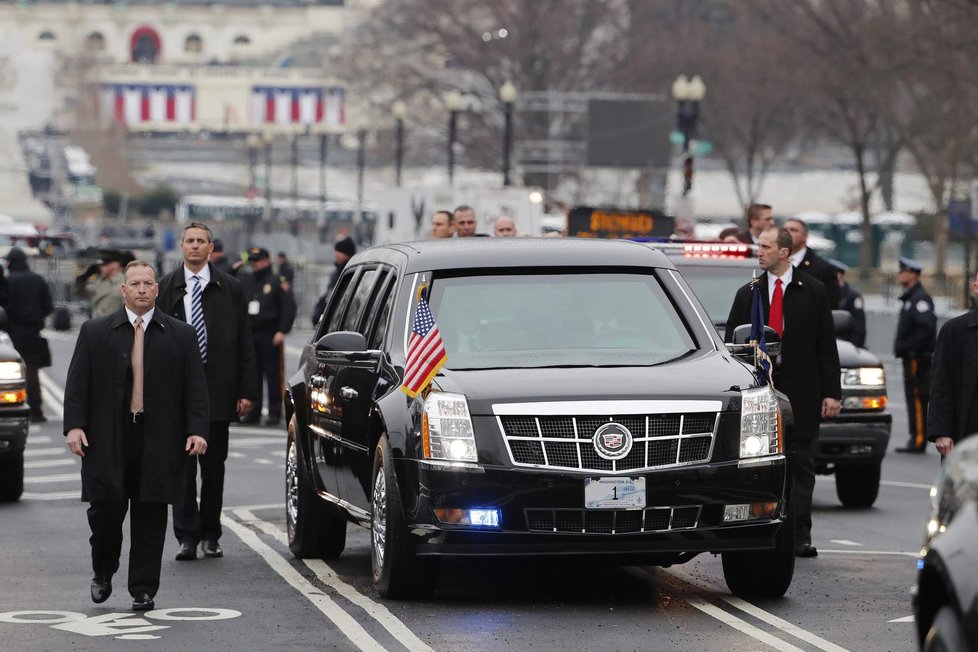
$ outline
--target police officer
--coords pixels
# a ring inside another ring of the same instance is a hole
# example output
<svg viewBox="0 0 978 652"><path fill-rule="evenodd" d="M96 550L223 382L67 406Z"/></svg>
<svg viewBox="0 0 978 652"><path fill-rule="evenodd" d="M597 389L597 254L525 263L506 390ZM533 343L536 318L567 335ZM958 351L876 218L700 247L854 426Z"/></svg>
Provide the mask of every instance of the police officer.
<svg viewBox="0 0 978 652"><path fill-rule="evenodd" d="M901 453L924 453L926 444L926 418L930 389L930 375L936 336L936 317L933 300L918 280L923 267L919 262L900 257L897 281L906 289L900 298L903 304L898 322L894 346L895 356L902 359L910 438L906 446L895 449Z"/></svg>
<svg viewBox="0 0 978 652"><path fill-rule="evenodd" d="M839 289L839 305L832 308L848 311L853 317L853 327L850 332L839 336L839 339L844 339L861 348L865 347L866 331L866 318L864 308L864 301L862 295L848 284L845 277L848 266L840 261L831 258L826 260L836 271Z"/></svg>
<svg viewBox="0 0 978 652"><path fill-rule="evenodd" d="M91 317L95 318L104 316L114 313L123 306L124 300L121 291L123 283L123 267L131 259L127 254L121 251L110 249L100 249L99 254L99 259L91 265L81 274L76 277L76 295L88 298L91 306Z"/></svg>
<svg viewBox="0 0 978 652"><path fill-rule="evenodd" d="M251 411L241 420L245 423L258 423L262 407L262 380L266 382L268 398L268 416L265 425L276 425L280 422L282 407L282 377L284 337L291 329L298 310L289 284L283 277L273 274L269 253L264 247L251 247L248 251L248 259L252 273L239 275L248 308L258 370L258 399L253 402Z"/></svg>

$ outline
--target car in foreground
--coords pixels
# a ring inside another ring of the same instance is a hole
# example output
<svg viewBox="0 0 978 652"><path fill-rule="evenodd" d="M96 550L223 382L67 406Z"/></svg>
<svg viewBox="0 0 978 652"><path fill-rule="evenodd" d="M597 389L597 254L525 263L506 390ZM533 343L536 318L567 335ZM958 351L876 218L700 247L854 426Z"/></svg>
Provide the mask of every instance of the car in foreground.
<svg viewBox="0 0 978 652"><path fill-rule="evenodd" d="M565 558L571 570L581 557L660 565L681 564L703 552L721 554L726 583L741 596L782 596L794 571L793 525L786 518L784 430L793 426L782 414L783 400L725 347L686 283L664 255L628 241L481 238L374 246L356 255L347 265L287 387L286 518L290 550L298 557L335 557L343 551L348 521L370 529L373 582L385 597L423 595L435 589L440 558L543 556ZM402 390L408 345L422 286L444 343L448 359L428 391L411 398Z"/></svg>
<svg viewBox="0 0 978 652"><path fill-rule="evenodd" d="M978 502L978 436L973 435L957 443L950 455L945 459L931 492L931 512L925 528L925 540L918 563L918 572L913 601L918 646L925 651L978 651Z"/></svg>
<svg viewBox="0 0 978 652"><path fill-rule="evenodd" d="M841 367L842 404L839 416L822 420L818 438L814 442L813 452L817 474L835 474L837 497L845 507L856 508L872 507L878 497L882 464L890 437L892 416L886 409L888 401L882 360L869 351L837 337L837 344ZM651 247L666 253L689 283L707 311L718 332L722 334L737 290L751 279L757 269L756 246L743 244L679 242L675 243L645 243ZM846 334L852 327L851 314L836 309L833 313L837 336Z"/></svg>
<svg viewBox="0 0 978 652"><path fill-rule="evenodd" d="M20 356L13 346L6 332L8 322L6 312L0 307L0 501L16 501L22 496L24 483L24 456L29 424L29 408L27 403L25 366Z"/></svg>

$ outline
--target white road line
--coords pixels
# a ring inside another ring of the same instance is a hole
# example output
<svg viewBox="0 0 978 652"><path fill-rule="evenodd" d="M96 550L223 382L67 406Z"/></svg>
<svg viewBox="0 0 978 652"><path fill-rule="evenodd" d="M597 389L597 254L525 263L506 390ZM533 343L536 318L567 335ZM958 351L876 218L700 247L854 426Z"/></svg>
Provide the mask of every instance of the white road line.
<svg viewBox="0 0 978 652"><path fill-rule="evenodd" d="M44 395L44 399L50 411L50 416L54 416L63 420L64 408L64 390L47 374L42 369L39 373L40 383L45 390Z"/></svg>
<svg viewBox="0 0 978 652"><path fill-rule="evenodd" d="M37 448L29 447L25 449L25 458L49 456L57 455L70 454L70 453L66 447L48 448Z"/></svg>
<svg viewBox="0 0 978 652"><path fill-rule="evenodd" d="M80 473L77 473L44 476L29 476L24 478L24 483L46 483L67 481L74 480L80 480Z"/></svg>
<svg viewBox="0 0 978 652"><path fill-rule="evenodd" d="M262 436L266 437L270 436L274 433L279 433L276 440L284 442L285 431L280 432L268 427L250 427L232 424L229 432L233 435Z"/></svg>
<svg viewBox="0 0 978 652"><path fill-rule="evenodd" d="M298 357L301 356L304 347L297 347L290 345L286 344L285 351L290 354Z"/></svg>
<svg viewBox="0 0 978 652"><path fill-rule="evenodd" d="M74 460L69 458L65 459L54 459L31 461L24 461L24 468L44 468L48 467L72 465L74 464Z"/></svg>
<svg viewBox="0 0 978 652"><path fill-rule="evenodd" d="M359 593L354 587L342 581L328 564L321 560L305 560L306 566L312 570L320 580L351 602L362 609L382 626L404 646L413 652L433 652L431 648L420 639L384 606ZM247 509L240 508L233 511L235 515L273 537L284 545L288 544L286 534L274 525L257 518Z"/></svg>
<svg viewBox="0 0 978 652"><path fill-rule="evenodd" d="M803 650L764 631L698 597L686 594L679 593L678 597L692 606L717 619L729 626L755 639L783 652L804 652Z"/></svg>
<svg viewBox="0 0 978 652"><path fill-rule="evenodd" d="M33 434L29 436L28 441L28 445L41 444L49 444L53 442L54 438L48 435L33 435ZM63 441L65 439L63 436L59 436L58 439ZM40 425L36 427L40 430Z"/></svg>
<svg viewBox="0 0 978 652"><path fill-rule="evenodd" d="M269 465L273 464L273 462L269 460L261 458L257 458L253 460L254 463L262 465Z"/></svg>
<svg viewBox="0 0 978 652"><path fill-rule="evenodd" d="M912 616L907 616L895 619L889 620L889 623L914 623L914 616L910 615Z"/></svg>
<svg viewBox="0 0 978 652"><path fill-rule="evenodd" d="M829 540L833 543L840 545L860 547L864 544L848 540L840 539L838 540Z"/></svg>
<svg viewBox="0 0 978 652"><path fill-rule="evenodd" d="M238 439L232 440L231 445L235 448L242 448L255 447L276 444L274 445L282 444L283 453L285 449L284 444L286 440L282 437L253 437L255 438Z"/></svg>
<svg viewBox="0 0 978 652"><path fill-rule="evenodd" d="M50 501L70 499L78 500L81 496L80 490L76 491L72 491L47 493L35 493L25 492L21 495L23 500L29 500Z"/></svg>
<svg viewBox="0 0 978 652"><path fill-rule="evenodd" d="M734 607L778 629L783 632L808 643L827 652L846 652L845 648L839 646L764 610L736 596L728 595L717 587L676 568L671 568L664 572L713 595Z"/></svg>
<svg viewBox="0 0 978 652"><path fill-rule="evenodd" d="M232 510L235 514L242 513L248 513L260 510L268 510L272 509L277 510L285 510L285 503L277 503L275 504L263 504L239 506L231 508L232 507L224 507L225 510ZM244 520L259 520L252 516L248 519L241 519Z"/></svg>
<svg viewBox="0 0 978 652"><path fill-rule="evenodd" d="M268 565L296 590L328 617L349 640L361 650L374 650L378 652L386 651L368 632L334 601L306 579L284 559L247 527L226 516L222 516L221 521L223 526L234 532L240 539L266 561Z"/></svg>
<svg viewBox="0 0 978 652"><path fill-rule="evenodd" d="M914 558L920 558L919 552L891 551L854 550L838 549L820 549L818 553L852 555L877 556L906 556Z"/></svg>
<svg viewBox="0 0 978 652"><path fill-rule="evenodd" d="M894 481L881 480L879 484L884 485L897 487L912 488L921 489L929 491L932 487L932 485Z"/></svg>

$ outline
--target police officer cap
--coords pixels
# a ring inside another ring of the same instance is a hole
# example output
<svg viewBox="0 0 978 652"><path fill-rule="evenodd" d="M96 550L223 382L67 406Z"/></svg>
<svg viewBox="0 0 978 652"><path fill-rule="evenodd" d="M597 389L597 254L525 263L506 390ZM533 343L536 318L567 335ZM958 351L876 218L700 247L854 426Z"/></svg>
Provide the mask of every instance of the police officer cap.
<svg viewBox="0 0 978 652"><path fill-rule="evenodd" d="M899 257L899 271L910 271L918 274L922 272L923 266L920 262L904 257Z"/></svg>
<svg viewBox="0 0 978 652"><path fill-rule="evenodd" d="M848 266L844 263L836 259L831 258L827 258L826 261L835 269L840 272L844 273L848 270Z"/></svg>
<svg viewBox="0 0 978 652"><path fill-rule="evenodd" d="M25 252L21 248L14 246L9 251L4 257L10 262L26 261L27 257Z"/></svg>
<svg viewBox="0 0 978 652"><path fill-rule="evenodd" d="M264 259L268 259L270 256L268 250L262 247L253 246L248 251L248 257L249 261L254 261Z"/></svg>
<svg viewBox="0 0 978 652"><path fill-rule="evenodd" d="M124 263L124 254L121 250L103 248L98 250L99 256L97 261L98 265L114 262Z"/></svg>

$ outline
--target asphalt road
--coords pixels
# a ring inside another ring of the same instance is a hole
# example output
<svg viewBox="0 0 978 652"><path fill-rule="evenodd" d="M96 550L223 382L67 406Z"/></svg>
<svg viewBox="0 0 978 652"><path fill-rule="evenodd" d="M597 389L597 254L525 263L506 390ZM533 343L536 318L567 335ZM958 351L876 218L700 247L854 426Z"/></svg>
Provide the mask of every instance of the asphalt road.
<svg viewBox="0 0 978 652"><path fill-rule="evenodd" d="M785 599L746 602L727 593L718 557L701 555L686 565L669 568L572 565L546 562L452 561L444 570L438 592L432 599L416 603L382 600L371 587L368 532L350 525L346 553L329 563L294 560L285 544L284 501L284 429L234 426L228 463L222 559L175 562L176 540L168 538L156 611L134 615L125 586L126 547L111 599L98 606L90 601L88 587L91 576L85 504L80 502L79 461L66 451L61 431L61 400L74 333L49 333L56 364L44 372L45 407L51 421L31 427L28 443L25 494L21 502L0 504L3 555L0 560L0 648L14 650L192 649L289 650L304 648L414 650L908 650L915 649L910 598L928 505L928 490L940 463L934 450L920 457L892 453L906 438L906 415L897 365L886 364L894 427L879 500L871 510L841 509L831 477L819 477L815 492L814 539L819 558L798 560L794 581ZM296 354L309 332L289 336L287 369L295 370Z"/></svg>

